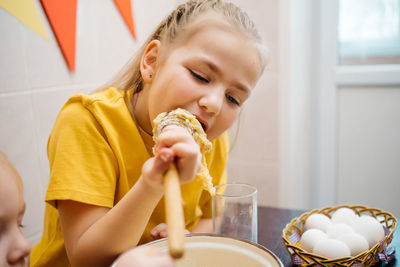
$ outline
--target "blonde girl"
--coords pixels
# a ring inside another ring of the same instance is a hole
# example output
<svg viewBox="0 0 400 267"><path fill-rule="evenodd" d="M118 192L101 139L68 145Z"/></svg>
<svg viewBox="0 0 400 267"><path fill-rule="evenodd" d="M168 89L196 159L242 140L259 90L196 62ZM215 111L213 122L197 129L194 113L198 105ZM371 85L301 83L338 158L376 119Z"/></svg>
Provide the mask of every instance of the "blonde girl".
<svg viewBox="0 0 400 267"><path fill-rule="evenodd" d="M152 138L153 119L160 113L182 107L197 116L214 148L207 156L207 162L214 185L226 182L225 168L229 147L226 130L233 124L264 68L265 50L253 24L246 14L232 4L216 0L197 0L181 4L158 26L122 74L111 86L90 95L79 94L72 97L61 110L48 141L48 153L50 165L50 180L46 196L46 212L42 240L32 249L31 266L108 266L121 253L137 245L165 236L164 230L163 175L174 160L180 176L186 229L193 232L211 232L211 195L202 187L202 182L194 178L200 167L201 155L198 146L187 131L172 125L162 132L155 145Z"/></svg>

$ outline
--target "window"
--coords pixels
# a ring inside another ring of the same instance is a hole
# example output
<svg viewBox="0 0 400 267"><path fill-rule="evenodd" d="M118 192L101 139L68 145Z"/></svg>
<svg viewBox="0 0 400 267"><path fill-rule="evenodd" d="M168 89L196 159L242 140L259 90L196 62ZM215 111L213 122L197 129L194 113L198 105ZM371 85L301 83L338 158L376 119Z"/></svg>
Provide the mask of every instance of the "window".
<svg viewBox="0 0 400 267"><path fill-rule="evenodd" d="M338 25L338 59L340 65L388 64L400 64L400 0L340 0L339 4Z"/></svg>

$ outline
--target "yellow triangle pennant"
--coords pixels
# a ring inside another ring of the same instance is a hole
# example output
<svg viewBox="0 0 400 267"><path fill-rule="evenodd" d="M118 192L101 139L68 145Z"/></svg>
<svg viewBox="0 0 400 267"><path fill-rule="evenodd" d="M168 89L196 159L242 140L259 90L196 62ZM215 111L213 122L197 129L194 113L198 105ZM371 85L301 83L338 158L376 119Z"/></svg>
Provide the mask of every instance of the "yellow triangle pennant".
<svg viewBox="0 0 400 267"><path fill-rule="evenodd" d="M23 23L37 33L43 37L44 39L49 40L45 29L37 9L34 0L0 0L0 7L4 9Z"/></svg>

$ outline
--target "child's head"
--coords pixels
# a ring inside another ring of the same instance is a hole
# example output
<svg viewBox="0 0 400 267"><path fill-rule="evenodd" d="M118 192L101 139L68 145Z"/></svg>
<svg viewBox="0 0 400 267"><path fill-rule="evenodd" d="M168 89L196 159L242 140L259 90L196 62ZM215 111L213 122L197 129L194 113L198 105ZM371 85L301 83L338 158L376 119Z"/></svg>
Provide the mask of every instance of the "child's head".
<svg viewBox="0 0 400 267"><path fill-rule="evenodd" d="M153 40L159 40L163 42L172 43L181 34L183 29L189 26L194 21L202 15L206 13L213 12L217 15L218 14L220 19L224 19L234 28L241 31L249 37L254 40L254 44L258 47L262 64L262 68L264 67L267 54L267 50L263 43L253 22L247 14L234 5L220 0L192 0L178 6L168 17L163 20L145 42L136 54L131 63L126 66L126 71L120 75L114 83L118 88L126 90L133 88L137 91L142 90L144 82L140 70L140 63L141 57L149 43Z"/></svg>
<svg viewBox="0 0 400 267"><path fill-rule="evenodd" d="M10 163L5 155L0 150L0 266L27 266L28 262L28 257L31 247L28 240L23 235L20 228L22 219L25 211L25 203L23 197L23 185L18 173L11 163Z"/></svg>
<svg viewBox="0 0 400 267"><path fill-rule="evenodd" d="M266 50L258 33L248 15L232 4L217 0L193 0L180 5L162 22L148 39L126 70L114 85L121 89L127 90L133 88L138 92L142 91L135 116L142 128L147 132L151 132L151 122L159 113L180 107L188 110L194 114L203 125L210 140L214 139L232 125L243 103L248 97L265 66ZM200 91L207 92L213 92L206 96L200 95ZM195 100L200 107L203 111L193 105ZM222 114L215 122L216 116ZM211 119L211 112L215 118ZM137 110L143 108L147 111Z"/></svg>

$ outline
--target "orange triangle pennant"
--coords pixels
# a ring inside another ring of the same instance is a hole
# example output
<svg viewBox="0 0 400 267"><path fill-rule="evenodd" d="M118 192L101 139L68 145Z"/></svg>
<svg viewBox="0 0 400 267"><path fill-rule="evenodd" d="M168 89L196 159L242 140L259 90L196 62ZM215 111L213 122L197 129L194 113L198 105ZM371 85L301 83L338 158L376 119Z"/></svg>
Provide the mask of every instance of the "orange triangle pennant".
<svg viewBox="0 0 400 267"><path fill-rule="evenodd" d="M41 0L41 3L44 9L58 42L68 66L73 73L75 70L75 58L76 36L76 20L77 0Z"/></svg>
<svg viewBox="0 0 400 267"><path fill-rule="evenodd" d="M114 2L123 18L131 33L135 40L137 39L136 34L133 16L132 12L131 1L132 0L114 0Z"/></svg>

